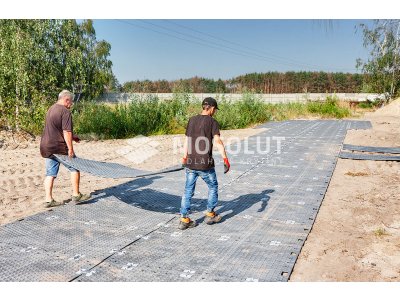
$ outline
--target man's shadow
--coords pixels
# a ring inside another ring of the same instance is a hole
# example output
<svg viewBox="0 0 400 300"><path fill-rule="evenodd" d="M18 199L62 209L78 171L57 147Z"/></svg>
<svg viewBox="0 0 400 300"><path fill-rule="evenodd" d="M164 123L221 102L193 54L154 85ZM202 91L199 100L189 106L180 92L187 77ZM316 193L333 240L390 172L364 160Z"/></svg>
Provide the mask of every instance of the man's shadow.
<svg viewBox="0 0 400 300"><path fill-rule="evenodd" d="M245 194L231 200L222 200L218 202L216 210L217 213L222 215L222 220L219 222L223 222L237 215L250 209L250 208L258 203L260 203L259 207L256 212L259 213L264 212L266 208L271 197L268 195L276 191L272 189L268 189L256 194ZM204 199L204 210L206 209L207 201L208 200ZM204 221L205 216L204 216L196 221L200 222Z"/></svg>
<svg viewBox="0 0 400 300"><path fill-rule="evenodd" d="M164 178L162 176L156 175L154 176L137 178L122 184L114 186L104 189L95 191L94 195L92 196L91 200L82 203L79 205L93 204L103 200L111 196L131 206L146 210L164 213L175 213L176 207L179 210L181 198L179 195L170 194L162 191L164 189L157 186L158 190L146 187L151 185L158 179Z"/></svg>
<svg viewBox="0 0 400 300"><path fill-rule="evenodd" d="M158 190L146 187L152 185L157 179L164 178L161 176L153 176L138 178L133 180L116 186L97 191L95 196L90 200L81 204L90 204L100 201L105 198L112 196L129 205L142 209L161 213L178 214L180 209L182 195L184 191L184 187L182 187L181 194L174 194L163 192L163 187ZM263 212L266 208L270 199L270 194L275 191L272 189L267 189L259 193L241 195L235 199L229 200L220 197L216 208L216 212L223 215L222 222L249 209L254 205L259 204L258 213ZM201 199L194 197L192 200L191 213L204 212L207 208L207 199ZM196 221L201 222L205 219L203 217Z"/></svg>

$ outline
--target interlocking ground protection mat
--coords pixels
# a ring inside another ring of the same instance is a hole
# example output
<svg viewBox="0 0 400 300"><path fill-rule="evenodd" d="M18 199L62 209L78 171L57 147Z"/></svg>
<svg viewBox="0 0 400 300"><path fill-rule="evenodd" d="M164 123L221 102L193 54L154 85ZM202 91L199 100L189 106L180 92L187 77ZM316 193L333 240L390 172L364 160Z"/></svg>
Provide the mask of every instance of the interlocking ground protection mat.
<svg viewBox="0 0 400 300"><path fill-rule="evenodd" d="M231 171L224 175L220 157L216 155L219 190L219 201L217 210L223 217L222 222L210 226L203 223L207 196L207 185L199 179L192 204L192 216L200 225L183 231L177 230L180 204L185 182L185 173L181 171L138 178L117 186L100 191L88 202L78 205L70 203L0 227L0 281L287 281L302 247L310 231L327 189L347 130L371 128L370 122L345 120L299 120L268 123L261 126L267 130L230 147Z"/></svg>
<svg viewBox="0 0 400 300"><path fill-rule="evenodd" d="M348 144L344 144L343 146L343 150L357 151L362 152L368 152L385 153L396 154L400 154L400 148L396 147L381 147L361 146Z"/></svg>
<svg viewBox="0 0 400 300"><path fill-rule="evenodd" d="M114 163L96 161L82 158L78 157L71 158L65 155L54 155L61 161L65 164L83 172L89 173L96 176L108 178L129 178L142 177L160 174L178 171L184 169L180 166L175 166L155 172L149 171L140 170L132 168L127 167L120 164Z"/></svg>
<svg viewBox="0 0 400 300"><path fill-rule="evenodd" d="M361 154L357 153L345 152L342 151L339 156L339 157L345 159L360 160L364 160L383 161L400 161L400 156L380 155L372 154L374 155L368 154Z"/></svg>
<svg viewBox="0 0 400 300"><path fill-rule="evenodd" d="M340 152L339 157L344 159L363 160L386 161L400 161L400 156L390 155L386 154L400 154L400 148L390 147L382 147L360 146L347 144L343 144L342 150L348 150L353 152L343 151ZM369 152L375 154L361 154L356 152ZM374 153L384 153L384 155L378 155Z"/></svg>

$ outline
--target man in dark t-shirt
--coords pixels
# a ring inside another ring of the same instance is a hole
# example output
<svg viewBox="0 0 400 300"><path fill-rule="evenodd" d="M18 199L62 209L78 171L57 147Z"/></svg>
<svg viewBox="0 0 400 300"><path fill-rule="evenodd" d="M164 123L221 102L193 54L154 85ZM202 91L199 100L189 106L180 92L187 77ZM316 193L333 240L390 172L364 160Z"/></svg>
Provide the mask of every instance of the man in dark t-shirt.
<svg viewBox="0 0 400 300"><path fill-rule="evenodd" d="M209 195L205 220L206 224L210 225L218 222L222 219L214 210L218 201L218 182L216 177L214 160L212 156L213 144L214 140L217 147L224 160L225 173L229 171L230 166L223 143L220 138L219 123L212 117L218 108L217 102L214 98L208 97L202 101L202 113L190 118L186 129L184 147L184 154L182 162L185 167L186 177L185 191L182 197L180 213L181 217L179 227L182 230L196 226L196 222L188 217L192 197L194 193L196 182L199 176L203 179L208 186L209 190Z"/></svg>
<svg viewBox="0 0 400 300"><path fill-rule="evenodd" d="M58 97L58 101L49 108L46 116L45 125L40 144L40 152L42 157L45 158L46 176L44 183L46 194L46 200L45 207L51 207L61 205L62 203L54 200L52 194L54 181L57 176L61 162L53 154L58 154L67 155L71 158L75 156L72 141L79 142L80 140L77 136L73 134L73 128L72 117L70 109L73 103L73 94L67 90L63 90ZM78 202L87 201L90 197L90 195L82 195L79 190L80 176L80 172L72 167L65 165L71 173L71 181L73 189L72 201Z"/></svg>

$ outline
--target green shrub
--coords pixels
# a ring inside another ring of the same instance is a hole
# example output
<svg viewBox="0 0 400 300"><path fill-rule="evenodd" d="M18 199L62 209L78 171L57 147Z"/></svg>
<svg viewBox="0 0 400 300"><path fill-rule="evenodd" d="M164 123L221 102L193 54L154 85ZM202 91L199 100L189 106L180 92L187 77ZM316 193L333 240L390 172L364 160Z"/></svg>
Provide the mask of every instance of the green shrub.
<svg viewBox="0 0 400 300"><path fill-rule="evenodd" d="M138 135L151 135L184 133L188 119L201 111L201 101L193 98L190 93L174 93L172 99L162 100L155 96L150 95L145 98L135 97L131 102L114 104L107 103L83 102L75 104L73 110L74 131L83 138L92 139L129 138ZM272 104L263 102L258 96L250 93L244 93L241 101L229 101L223 96L218 98L218 104L220 109L215 116L220 125L220 129L235 129L244 128L269 121L277 121L314 116L325 118L342 118L350 115L349 109L340 107L335 97L327 98L326 102L286 103ZM36 134L42 134L46 112L51 103L42 106L25 108L21 112L21 128Z"/></svg>
<svg viewBox="0 0 400 300"><path fill-rule="evenodd" d="M244 94L241 101L233 101L223 100L218 103L220 109L215 116L216 120L219 122L221 129L233 129L244 128L258 123L262 123L271 120L271 112L268 108L267 104L263 103L260 99L251 94Z"/></svg>
<svg viewBox="0 0 400 300"><path fill-rule="evenodd" d="M340 107L338 104L338 100L333 97L327 97L327 100L323 102L319 101L307 102L306 107L307 105L307 111L312 114L320 116L324 118L342 118L350 116L351 112L348 108Z"/></svg>
<svg viewBox="0 0 400 300"><path fill-rule="evenodd" d="M366 109L373 108L375 107L374 103L370 102L362 102L358 104L358 107L361 108Z"/></svg>

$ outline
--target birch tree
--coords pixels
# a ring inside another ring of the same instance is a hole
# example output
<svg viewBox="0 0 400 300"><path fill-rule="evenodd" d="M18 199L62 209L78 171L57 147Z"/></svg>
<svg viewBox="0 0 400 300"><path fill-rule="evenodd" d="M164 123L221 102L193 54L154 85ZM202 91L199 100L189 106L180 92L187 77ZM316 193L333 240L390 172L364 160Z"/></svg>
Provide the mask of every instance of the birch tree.
<svg viewBox="0 0 400 300"><path fill-rule="evenodd" d="M372 27L365 24L360 24L360 28L362 29L364 38L364 46L370 50L370 56L367 61L362 61L360 58L357 62L357 67L361 68L367 75L366 79L370 92L389 93L391 97L399 95L400 81L400 20L375 20Z"/></svg>
<svg viewBox="0 0 400 300"><path fill-rule="evenodd" d="M92 99L100 95L109 84L115 80L111 70L112 64L109 58L111 45L105 41L97 41L92 21L88 19L79 24L74 20L0 20L0 125L5 125L11 128L28 127L36 132L40 131L41 123L49 104L54 102L58 93L63 89L68 89L88 99ZM37 128L32 128L34 123Z"/></svg>

